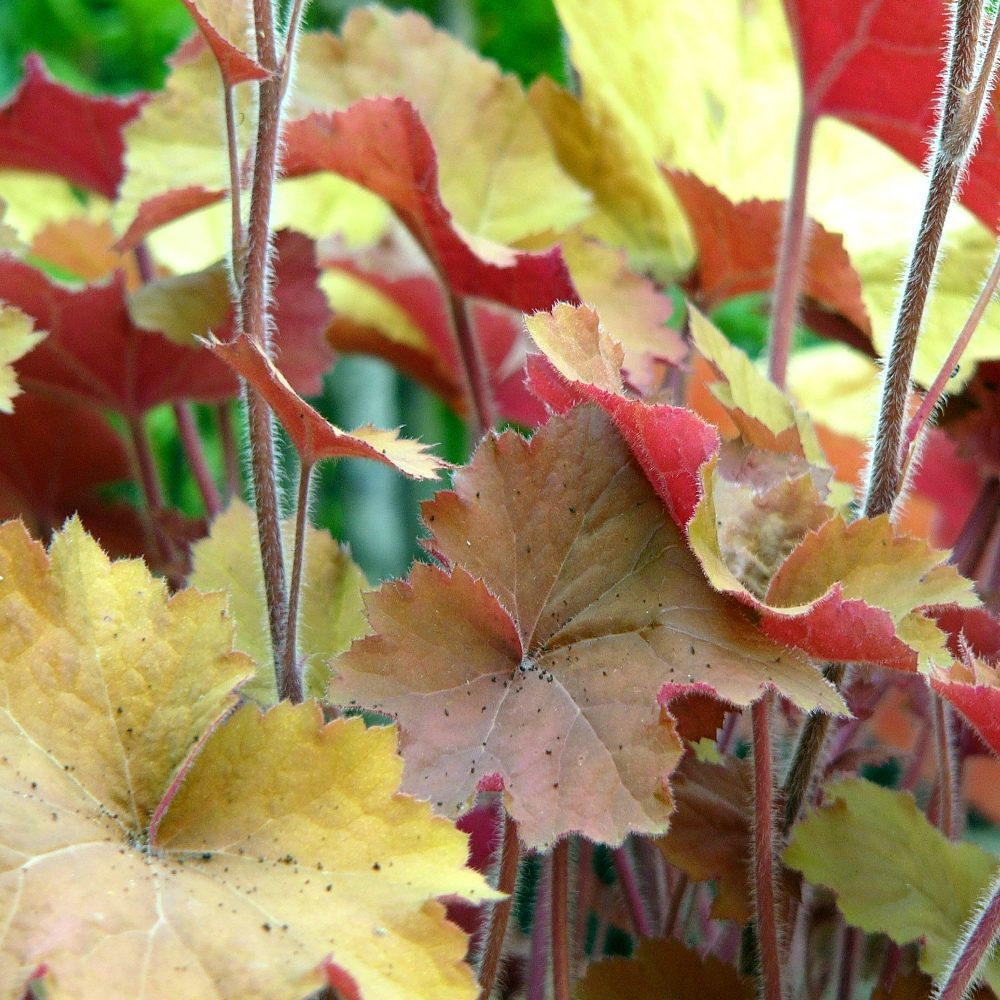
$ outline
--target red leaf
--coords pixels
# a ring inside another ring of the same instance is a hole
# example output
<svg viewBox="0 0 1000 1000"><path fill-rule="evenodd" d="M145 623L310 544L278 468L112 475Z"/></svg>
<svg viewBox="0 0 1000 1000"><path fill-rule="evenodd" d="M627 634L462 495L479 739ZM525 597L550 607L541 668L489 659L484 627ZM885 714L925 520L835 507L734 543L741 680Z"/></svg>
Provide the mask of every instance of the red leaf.
<svg viewBox="0 0 1000 1000"><path fill-rule="evenodd" d="M230 28L247 29L250 16L240 17L240 14L250 15L250 5L239 0L216 0L207 4L202 0L181 0L192 16L215 57L227 87L232 87L240 83L267 79L271 74L239 46L240 39L226 36L237 34L235 30L221 31L214 22L228 16L236 22ZM252 42L252 36L245 41Z"/></svg>
<svg viewBox="0 0 1000 1000"><path fill-rule="evenodd" d="M88 532L97 537L106 551L115 556L142 555L148 539L135 512L122 504L102 503L98 487L132 477L132 467L123 440L93 408L78 404L27 394L18 397L14 414L0 416L0 520L21 517L35 536L45 539L75 513L79 513Z"/></svg>
<svg viewBox="0 0 1000 1000"><path fill-rule="evenodd" d="M149 233L187 214L220 201L223 196L222 192L210 191L198 186L179 187L164 194L155 196L143 202L126 231L116 244L116 248L122 251L133 249L141 243Z"/></svg>
<svg viewBox="0 0 1000 1000"><path fill-rule="evenodd" d="M161 403L181 399L219 401L235 394L236 384L230 372L206 350L182 347L157 334L142 331L131 322L126 305L125 277L119 270L107 284L72 290L54 283L42 272L8 257L0 259L0 285L5 299L33 317L38 329L50 331L48 337L16 365L23 386L71 396L134 417Z"/></svg>
<svg viewBox="0 0 1000 1000"><path fill-rule="evenodd" d="M90 96L76 92L52 79L38 56L30 55L25 62L25 75L16 90L0 108L0 167L52 173L113 199L124 172L122 130L138 113L146 98L144 94L124 99Z"/></svg>
<svg viewBox="0 0 1000 1000"><path fill-rule="evenodd" d="M296 393L268 357L245 335L230 343L212 342L210 349L251 384L265 399L287 432L303 463L310 465L327 458L351 457L371 459L390 466L413 478L432 478L447 465L428 452L428 446L416 441L399 437L398 432L365 427L349 432L336 428Z"/></svg>
<svg viewBox="0 0 1000 1000"><path fill-rule="evenodd" d="M488 299L525 312L548 308L560 300L577 301L577 296L558 248L544 253L517 252L477 239L475 250L456 228L440 197L436 156L430 136L412 105L402 99L378 99L360 101L345 111L311 115L289 124L284 133L285 154L283 168L286 175L297 176L323 170L334 171L384 198L431 259L454 294Z"/></svg>
<svg viewBox="0 0 1000 1000"><path fill-rule="evenodd" d="M327 980L327 986L333 991L333 1000L362 1000L361 992L355 979L348 971L331 959L327 959L323 964L323 971Z"/></svg>
<svg viewBox="0 0 1000 1000"><path fill-rule="evenodd" d="M807 121L826 114L842 119L883 141L919 167L927 158L927 140L932 128L943 61L943 41L946 36L948 4L943 0L843 0L833 10L827 0L785 0L803 83L803 109ZM1000 129L992 109L986 117L979 146L960 194L961 200L987 225L996 229L1000 199Z"/></svg>
<svg viewBox="0 0 1000 1000"><path fill-rule="evenodd" d="M709 310L731 298L751 292L771 292L775 283L778 248L780 244L784 203L779 200L732 202L716 189L688 173L665 169L663 173L680 201L693 231L698 252L697 295L704 308ZM803 271L802 292L827 309L843 316L868 337L871 333L869 320L861 296L861 283L844 248L842 237L813 222Z"/></svg>

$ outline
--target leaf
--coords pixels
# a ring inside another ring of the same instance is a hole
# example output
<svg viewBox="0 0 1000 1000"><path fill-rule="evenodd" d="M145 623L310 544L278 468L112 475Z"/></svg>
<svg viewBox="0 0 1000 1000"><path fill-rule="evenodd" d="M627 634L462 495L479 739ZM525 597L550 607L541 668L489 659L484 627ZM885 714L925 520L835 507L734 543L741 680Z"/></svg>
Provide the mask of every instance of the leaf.
<svg viewBox="0 0 1000 1000"><path fill-rule="evenodd" d="M684 360L688 352L680 333L666 325L674 312L673 302L649 279L630 268L624 253L582 236L579 232L571 232L562 237L561 244L573 281L583 300L597 311L610 334L624 349L623 372L631 385L645 395L659 389L669 366L675 366Z"/></svg>
<svg viewBox="0 0 1000 1000"><path fill-rule="evenodd" d="M322 375L332 366L334 358L324 336L332 313L318 283L319 275L313 242L298 233L283 229L273 240L272 317L272 336L280 369L296 390L310 396L322 392ZM219 262L205 270L189 274L171 275L142 286L131 294L128 301L128 311L133 322L147 331L161 332L171 340L186 347L202 348L201 340L213 335L226 342L234 337L234 315L230 304L231 290L226 263Z"/></svg>
<svg viewBox="0 0 1000 1000"><path fill-rule="evenodd" d="M205 45L182 49L174 59L164 89L153 96L125 131L127 172L113 214L115 229L122 234L119 247L134 248L153 230L182 215L218 201L229 191L230 180L223 108L222 79L213 53ZM242 162L256 129L256 113L250 88L238 88L234 93L238 152Z"/></svg>
<svg viewBox="0 0 1000 1000"><path fill-rule="evenodd" d="M628 832L662 832L671 811L667 779L678 759L679 745L656 700L665 683L699 683L741 706L757 698L764 684L773 684L802 706L839 711L840 699L807 661L763 641L741 613L706 586L676 527L664 517L658 499L603 413L591 407L580 407L543 425L529 443L513 433L485 439L469 467L456 475L454 492L441 493L423 509L432 537L428 544L450 569L415 565L408 582L388 583L365 600L374 635L359 641L335 662L331 696L338 702L352 701L396 714L403 728L404 788L426 795L446 814L464 813L480 783L501 776L508 806L528 847L540 847L573 830L604 843L620 843Z"/></svg>
<svg viewBox="0 0 1000 1000"><path fill-rule="evenodd" d="M264 398L284 427L302 462L310 466L325 458L350 457L371 459L393 467L411 478L421 479L434 477L448 465L428 452L429 446L413 440L399 437L398 431L381 430L368 426L345 432L333 426L295 392L269 358L247 336L242 336L230 343L211 342L210 349L243 378L247 379Z"/></svg>
<svg viewBox="0 0 1000 1000"><path fill-rule="evenodd" d="M346 111L312 115L289 124L284 131L284 170L289 177L329 169L384 198L425 252L454 294L488 299L524 311L548 307L560 300L577 300L559 249L533 254L518 252L477 237L474 241L456 227L438 192L436 155L431 138L414 107L403 99L381 99L360 101Z"/></svg>
<svg viewBox="0 0 1000 1000"><path fill-rule="evenodd" d="M78 513L88 531L95 536L106 550L119 555L141 555L149 539L134 510L122 504L103 502L99 487L132 477L132 463L123 441L94 408L29 394L19 397L14 414L0 417L0 519L21 518L34 535L45 538L73 515Z"/></svg>
<svg viewBox="0 0 1000 1000"><path fill-rule="evenodd" d="M215 58L227 87L232 87L241 83L267 79L270 75L249 53L255 49L253 6L242 0L182 0L198 27Z"/></svg>
<svg viewBox="0 0 1000 1000"><path fill-rule="evenodd" d="M413 105L427 129L436 149L441 197L462 231L502 244L513 244L564 230L582 218L589 208L589 196L560 169L551 142L516 78L499 72L498 68L414 12L393 13L378 7L352 10L343 23L340 37L322 33L304 35L300 41L296 87L289 96L288 113L291 118L346 108L360 100L377 97L403 97Z"/></svg>
<svg viewBox="0 0 1000 1000"><path fill-rule="evenodd" d="M752 801L752 772L747 761L727 756L722 764L705 763L690 755L673 775L672 786L677 808L666 836L656 840L657 846L670 864L681 869L694 881L717 880L718 887L710 913L714 919L729 919L744 923L751 917L750 880L751 835L749 806Z"/></svg>
<svg viewBox="0 0 1000 1000"><path fill-rule="evenodd" d="M734 203L717 190L692 174L666 169L664 174L683 208L692 229L698 256L695 284L699 303L707 312L730 299L752 292L772 292L775 282L784 208L782 201L756 199ZM806 254L802 267L802 293L829 310L843 315L864 334L870 336L871 326L862 299L861 283L850 261L841 236L811 221Z"/></svg>
<svg viewBox="0 0 1000 1000"><path fill-rule="evenodd" d="M578 1000L615 1000L626 995L637 1000L700 1000L707 997L725 997L729 1000L751 1000L755 990L750 980L740 977L733 968L713 956L702 959L695 950L675 940L642 940L632 959L612 958L591 965L574 993Z"/></svg>
<svg viewBox="0 0 1000 1000"><path fill-rule="evenodd" d="M146 101L145 94L123 99L90 96L73 91L50 76L39 56L31 55L25 59L24 76L15 91L0 107L0 168L36 171L58 175L77 185L113 199L123 174L123 129L140 111Z"/></svg>
<svg viewBox="0 0 1000 1000"><path fill-rule="evenodd" d="M341 248L324 256L321 263L327 268L320 282L335 312L326 334L330 343L340 351L372 353L441 395L460 414L468 407L467 393L444 291L424 263L415 267L403 254L380 247L361 255L345 257ZM527 349L521 313L479 302L469 303L468 315L485 362L498 412L502 418L534 427L544 419L544 407L525 389L523 360Z"/></svg>
<svg viewBox="0 0 1000 1000"><path fill-rule="evenodd" d="M277 701L267 609L261 598L264 584L254 511L237 500L211 523L208 537L195 543L192 549L193 569L187 584L203 591L225 590L236 631L234 644L260 666L257 674L240 692L267 706ZM327 660L349 647L351 641L367 631L361 594L368 584L347 550L323 530L307 527L298 630L300 653L306 657L305 670L308 691L315 697L325 692L329 679ZM283 524L286 556L290 564L294 535L294 522L290 519Z"/></svg>
<svg viewBox="0 0 1000 1000"><path fill-rule="evenodd" d="M8 301L33 319L37 327L50 331L48 337L17 363L17 370L24 388L38 389L115 410L127 416L137 416L160 403L183 399L217 401L235 395L236 385L227 368L205 350L181 347L156 334L141 332L128 317L124 275L120 271L106 284L72 290L54 283L41 271L7 257L0 257L0 284Z"/></svg>
<svg viewBox="0 0 1000 1000"><path fill-rule="evenodd" d="M684 408L651 404L623 395L620 368L624 358L621 348L601 326L599 317L591 308L559 303L550 313L537 313L525 319L527 327L546 359L528 358L528 383L533 392L556 412L563 412L583 401L594 401L609 414L676 524L685 526L701 497L698 470L718 449L718 437L714 429Z"/></svg>
<svg viewBox="0 0 1000 1000"><path fill-rule="evenodd" d="M996 858L974 844L949 842L919 811L909 793L892 791L856 778L825 786L823 807L811 813L793 829L791 841L784 853L785 864L801 871L811 883L832 888L847 922L869 933L885 933L900 945L916 940L921 941L920 967L936 978L944 971L956 941L996 869ZM1000 966L994 959L983 967L983 976L995 990L1000 986ZM886 845L892 845L892 864L885 864Z"/></svg>
<svg viewBox="0 0 1000 1000"><path fill-rule="evenodd" d="M927 137L932 134L943 60L943 46L949 6L942 0L929 0L922 5L919 17L912 17L913 7L907 0L881 0L874 9L863 0L845 0L839 4L836 19L831 19L827 5L817 0L785 0L802 82L804 104L811 116L831 115L872 134L920 168L927 159ZM959 196L988 226L994 226L1000 189L1000 136L992 110L988 109L979 146Z"/></svg>
<svg viewBox="0 0 1000 1000"><path fill-rule="evenodd" d="M170 598L139 562L110 563L74 521L54 542L49 556L15 523L0 528L0 746L0 782L6 804L2 840L7 863L0 899L6 930L0 961L0 992L19 995L28 979L44 966L46 994L56 997L132 996L295 1000L324 982L323 965L330 957L359 983L364 996L473 997L476 991L464 957L466 938L444 920L436 895L493 898L480 876L464 868L465 838L421 804L395 793L401 767L392 729L366 730L361 719L324 724L317 704L285 705L263 716L251 705L219 727L251 662L231 650L231 629L221 596L184 591ZM287 760L296 760L296 781L287 780ZM190 753L205 745L192 766Z"/></svg>
<svg viewBox="0 0 1000 1000"><path fill-rule="evenodd" d="M13 413L13 399L21 392L12 363L35 347L45 336L44 332L34 332L31 318L17 308L7 305L0 301L0 413Z"/></svg>
<svg viewBox="0 0 1000 1000"><path fill-rule="evenodd" d="M31 255L48 265L52 265L82 282L91 283L107 278L114 271L120 269L126 273L126 285L130 290L138 287L141 282L138 266L133 254L120 252L114 249L115 235L107 218L101 221L79 215L62 221L46 223L35 235L31 244Z"/></svg>

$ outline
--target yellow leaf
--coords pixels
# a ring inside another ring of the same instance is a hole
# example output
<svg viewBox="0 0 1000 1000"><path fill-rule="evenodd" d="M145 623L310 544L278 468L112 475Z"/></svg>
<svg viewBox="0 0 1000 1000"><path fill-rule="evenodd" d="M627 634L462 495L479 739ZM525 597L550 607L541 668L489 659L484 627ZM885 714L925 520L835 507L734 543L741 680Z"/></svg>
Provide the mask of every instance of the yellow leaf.
<svg viewBox="0 0 1000 1000"><path fill-rule="evenodd" d="M268 618L263 596L263 577L254 511L238 500L212 522L209 536L192 546L193 570L187 583L204 591L225 590L236 627L235 645L260 665L256 675L243 689L243 693L266 705L276 701L275 681ZM364 634L367 629L361 593L368 587L363 575L346 550L325 531L308 527L305 551L298 632L300 651L306 658L306 681L308 691L316 695L324 693L329 679L327 660L348 648L352 640ZM287 572L290 568L294 539L294 522L290 519L283 524Z"/></svg>
<svg viewBox="0 0 1000 1000"><path fill-rule="evenodd" d="M566 303L559 303L549 312L540 312L525 318L526 325L535 342L549 360L566 379L592 384L608 392L623 393L621 370L624 359L623 347L604 328L597 313L589 307L576 307Z"/></svg>
<svg viewBox="0 0 1000 1000"><path fill-rule="evenodd" d="M298 58L297 87L290 96L288 114L294 119L310 112L345 108L361 98L402 96L413 103L433 139L437 154L442 199L466 233L509 245L561 231L581 219L589 210L590 197L560 167L550 140L515 76L501 74L496 65L483 59L416 13L394 14L379 8L355 9L344 23L341 38L328 34L308 34L302 38Z"/></svg>
<svg viewBox="0 0 1000 1000"><path fill-rule="evenodd" d="M203 270L165 277L141 286L129 296L128 309L133 322L145 329L160 332L176 342L189 346L197 346L197 338L203 338L221 327L228 319L230 304L230 291L228 270L225 264L220 262Z"/></svg>
<svg viewBox="0 0 1000 1000"><path fill-rule="evenodd" d="M20 310L0 301L0 413L13 413L13 400L20 392L12 362L26 354L46 336L45 332L34 332L32 319Z"/></svg>
<svg viewBox="0 0 1000 1000"><path fill-rule="evenodd" d="M297 1000L322 984L321 963L330 957L354 976L366 997L473 998L476 989L463 959L467 943L433 898L448 893L475 900L496 898L479 875L464 868L467 839L423 804L396 793L402 765L395 751L395 729L367 730L359 719L324 725L318 705L282 706L263 718L253 705L219 726L250 663L231 649L232 629L221 596L184 591L171 598L139 562L110 563L75 521L54 541L50 556L14 522L0 528L0 791L4 804L0 829L0 916L5 930L0 956L0 996L20 996L28 977L44 966L44 990L53 1000L143 996L151 1000Z"/></svg>

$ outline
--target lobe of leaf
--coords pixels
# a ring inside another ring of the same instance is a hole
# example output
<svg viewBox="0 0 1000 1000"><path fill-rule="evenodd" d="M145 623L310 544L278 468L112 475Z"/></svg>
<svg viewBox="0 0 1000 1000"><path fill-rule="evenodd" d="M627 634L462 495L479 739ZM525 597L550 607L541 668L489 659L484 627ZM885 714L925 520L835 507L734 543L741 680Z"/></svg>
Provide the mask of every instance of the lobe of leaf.
<svg viewBox="0 0 1000 1000"><path fill-rule="evenodd" d="M642 940L632 959L612 958L591 965L575 994L581 1000L616 1000L624 996L639 1000L703 1000L708 997L725 997L729 1000L750 1000L754 995L753 983L739 976L733 968L713 956L702 958L696 951L675 940Z"/></svg>
<svg viewBox="0 0 1000 1000"><path fill-rule="evenodd" d="M45 332L34 332L32 319L20 310L0 301L0 413L10 414L13 410L13 399L21 392L12 363L28 352L44 339Z"/></svg>
<svg viewBox="0 0 1000 1000"><path fill-rule="evenodd" d="M437 162L432 140L414 107L405 100L380 98L358 102L346 111L312 115L289 124L284 133L285 153L283 168L290 177L328 169L355 182L385 199L427 254L454 294L485 298L526 312L549 307L559 300L576 300L577 296L559 249L533 254L514 251L483 239L464 235L455 224L438 191Z"/></svg>
<svg viewBox="0 0 1000 1000"><path fill-rule="evenodd" d="M884 933L900 944L921 940L920 967L935 977L944 971L955 942L997 867L995 857L974 844L950 842L926 820L908 793L891 791L857 778L826 786L823 807L811 813L793 829L791 842L784 852L784 863L801 871L810 882L831 888L848 923L870 933ZM1000 965L995 958L984 965L982 974L994 990L1000 986ZM885 864L885 845L892 844L893 864Z"/></svg>
<svg viewBox="0 0 1000 1000"><path fill-rule="evenodd" d="M56 174L87 189L113 199L123 174L123 128L136 117L148 98L144 94L124 99L88 96L74 91L50 77L39 57L30 54L25 61L24 77L13 93L0 107L0 167Z"/></svg>
<svg viewBox="0 0 1000 1000"><path fill-rule="evenodd" d="M596 402L610 416L677 525L687 524L700 498L699 469L719 448L716 430L684 408L651 404L623 395L620 368L621 349L601 327L599 318L592 309L560 303L549 313L539 313L525 318L529 330L546 357L528 357L528 385L554 412L563 412L584 401Z"/></svg>
<svg viewBox="0 0 1000 1000"><path fill-rule="evenodd" d="M202 591L225 590L236 630L234 646L249 655L259 667L255 676L240 692L267 706L277 701L267 610L260 597L264 586L255 515L249 507L237 501L213 521L208 536L192 546L193 571L186 582ZM300 651L305 655L308 692L317 696L325 692L329 679L326 661L347 648L353 639L367 631L361 595L368 584L347 551L326 532L309 527L306 536L299 624ZM291 558L294 536L294 522L290 519L282 524L287 557Z"/></svg>
<svg viewBox="0 0 1000 1000"><path fill-rule="evenodd" d="M677 809L666 836L657 840L656 844L669 863L679 868L695 881L718 880L718 892L712 904L712 916L716 919L732 919L744 924L752 915L752 903L749 895L750 821L748 806L752 799L752 774L748 762L728 756L722 765L701 762L692 755L686 759L673 777L672 783Z"/></svg>
<svg viewBox="0 0 1000 1000"><path fill-rule="evenodd" d="M664 175L678 198L691 226L698 255L696 285L698 302L708 311L729 299L751 292L771 292L775 284L778 248L780 244L784 203L778 200L751 200L734 203L719 191L691 174L665 168ZM808 244L803 263L802 293L826 308L845 317L864 335L871 336L870 322L862 300L861 283L844 247L842 237L811 221Z"/></svg>
<svg viewBox="0 0 1000 1000"><path fill-rule="evenodd" d="M399 437L398 431L382 430L367 426L348 433L333 426L295 392L271 360L245 335L229 343L211 342L210 350L249 382L261 393L285 428L303 463L311 465L325 458L354 457L371 459L390 466L412 478L433 478L447 465L428 451L428 446L417 441Z"/></svg>
<svg viewBox="0 0 1000 1000"><path fill-rule="evenodd" d="M6 871L0 890L6 937L0 957L0 993L17 996L42 965L54 995L90 999L109 995L202 1000L295 1000L324 982L323 964L331 958L357 981L367 997L468 998L476 991L464 959L466 937L445 921L437 894L486 899L495 897L479 875L464 868L466 838L422 804L395 793L401 768L392 729L366 731L360 719L324 725L318 705L282 706L264 717L252 706L218 727L251 663L231 648L232 631L221 596L184 591L167 600L165 587L136 562L110 563L74 521L54 542L49 556L14 522L0 528L0 782L5 803L1 845ZM286 780L288 759L296 759L296 782ZM204 752L191 765L192 745Z"/></svg>
<svg viewBox="0 0 1000 1000"><path fill-rule="evenodd" d="M244 0L181 0L191 14L213 54L221 72L226 86L231 88L241 83L266 79L271 75L248 53L254 48L254 21L252 4Z"/></svg>
<svg viewBox="0 0 1000 1000"><path fill-rule="evenodd" d="M379 707L398 716L403 727L404 788L429 797L445 813L462 814L482 780L501 776L509 807L527 845L537 848L572 830L614 844L631 831L663 831L671 810L667 781L681 750L668 719L661 716L656 698L666 683L701 683L735 704L748 704L770 683L804 707L841 711L843 703L807 661L762 639L734 606L707 587L677 528L665 517L655 494L603 412L580 406L564 417L554 417L528 442L511 433L485 439L469 467L456 475L455 492L440 495L424 507L433 551L449 562L451 571L417 565L408 582L387 584L365 600L374 635L359 641L334 663L333 697Z"/></svg>
<svg viewBox="0 0 1000 1000"><path fill-rule="evenodd" d="M442 199L463 231L510 246L561 232L582 218L589 208L589 194L576 185L559 166L552 144L517 80L446 33L435 29L427 19L413 12L396 13L375 7L352 10L345 20L339 37L323 33L308 33L300 39L296 87L289 96L288 111L290 118L305 117L308 113L341 110L364 98L401 97L411 102L426 125L437 153Z"/></svg>

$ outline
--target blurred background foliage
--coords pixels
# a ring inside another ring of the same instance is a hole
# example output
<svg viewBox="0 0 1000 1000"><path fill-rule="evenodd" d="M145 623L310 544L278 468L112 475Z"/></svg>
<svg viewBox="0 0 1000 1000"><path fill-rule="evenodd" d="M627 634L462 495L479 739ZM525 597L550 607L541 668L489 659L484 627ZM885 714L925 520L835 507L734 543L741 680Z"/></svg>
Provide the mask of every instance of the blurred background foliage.
<svg viewBox="0 0 1000 1000"><path fill-rule="evenodd" d="M26 53L40 52L51 73L76 88L94 93L122 94L162 86L167 70L165 60L194 28L180 0L0 0L0 95L17 85ZM350 544L354 555L372 581L405 574L412 559L419 556L419 501L434 493L434 484L412 483L383 466L357 461L326 463L314 478L313 520ZM377 359L343 356L326 378L323 394L312 402L334 423L350 429L368 421L383 427L402 426L407 434L438 444L441 456L457 464L467 460L470 444L462 421L434 396ZM566 84L568 71L561 29L551 0L386 0L387 7L416 9L529 84L542 73ZM186 466L171 409L165 406L149 415L149 432L155 446L168 502L193 517L203 513L199 492ZM714 317L730 336L755 355L763 345L767 321L760 295L729 303ZM347 12L362 0L312 0L306 24L309 29L337 29ZM222 463L214 412L202 407L197 413L209 458L221 470ZM295 482L293 451L283 448L284 473L289 483ZM124 486L118 494L138 503L138 490Z"/></svg>

